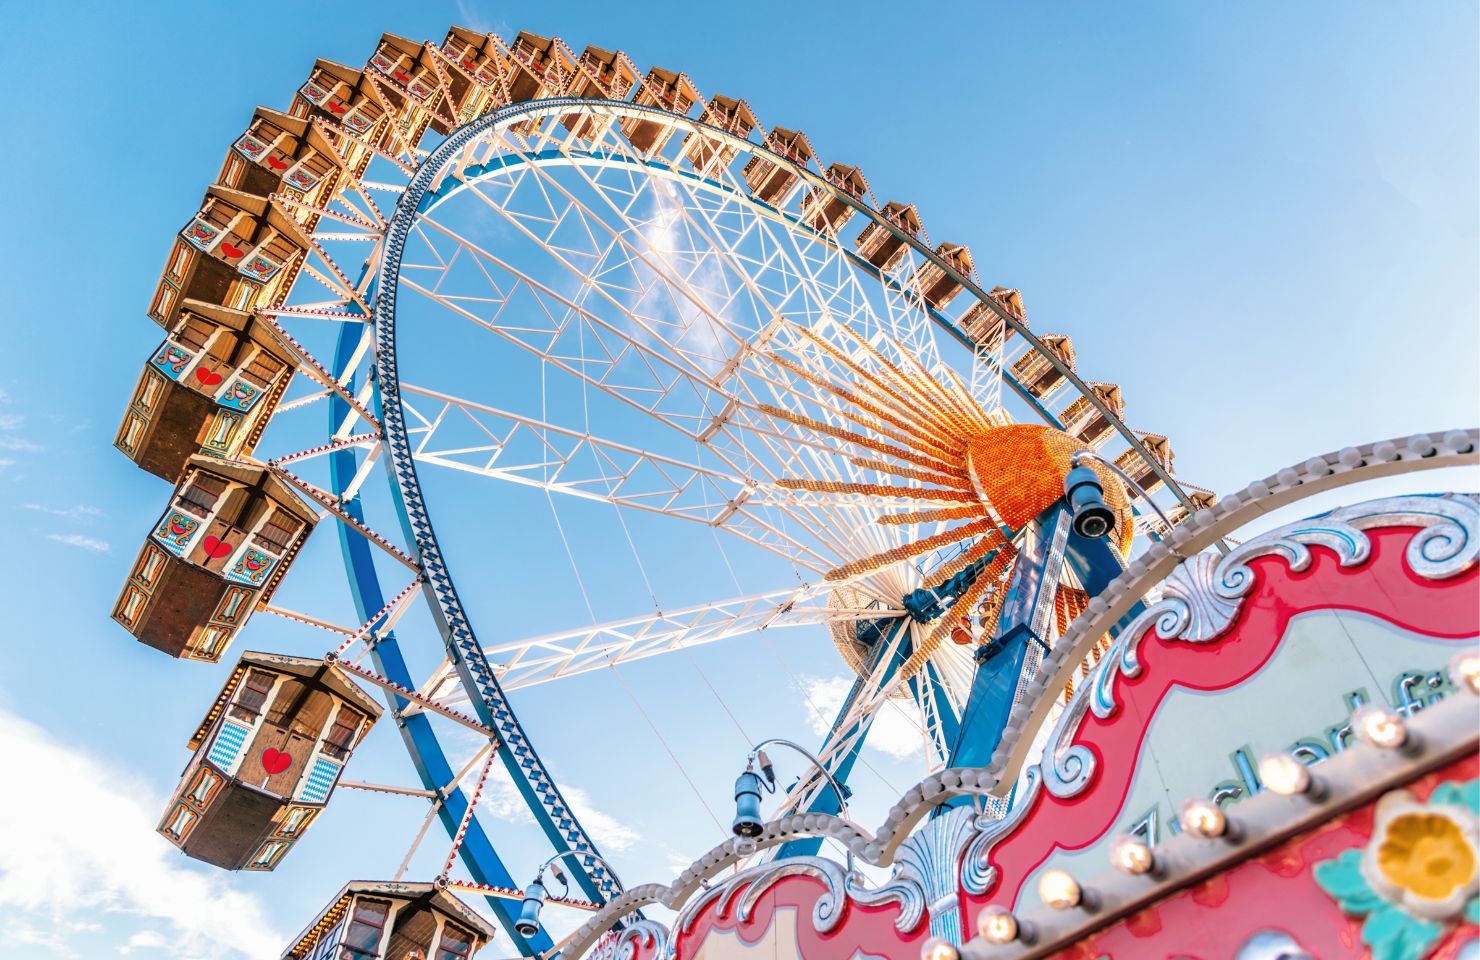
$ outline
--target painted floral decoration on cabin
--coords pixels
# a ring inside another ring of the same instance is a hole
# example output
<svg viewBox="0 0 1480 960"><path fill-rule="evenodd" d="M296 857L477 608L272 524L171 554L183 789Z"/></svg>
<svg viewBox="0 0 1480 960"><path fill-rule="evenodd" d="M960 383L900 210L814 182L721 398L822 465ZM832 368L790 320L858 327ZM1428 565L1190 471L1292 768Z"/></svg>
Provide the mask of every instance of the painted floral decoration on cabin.
<svg viewBox="0 0 1480 960"><path fill-rule="evenodd" d="M1374 960L1414 960L1423 957L1453 921L1480 922L1480 801L1480 779L1461 784L1445 783L1435 789L1427 802L1417 802L1408 791L1393 791L1378 801L1373 837L1365 848L1349 850L1334 859L1316 864L1314 874L1318 883L1349 916L1365 917L1361 939L1370 947Z"/></svg>

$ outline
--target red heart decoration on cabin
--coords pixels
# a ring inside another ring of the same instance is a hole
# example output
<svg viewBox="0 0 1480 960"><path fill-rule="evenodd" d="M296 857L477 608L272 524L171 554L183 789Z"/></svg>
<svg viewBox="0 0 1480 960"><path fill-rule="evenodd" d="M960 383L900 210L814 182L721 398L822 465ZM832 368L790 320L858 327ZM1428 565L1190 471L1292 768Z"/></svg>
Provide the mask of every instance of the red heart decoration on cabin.
<svg viewBox="0 0 1480 960"><path fill-rule="evenodd" d="M400 71L393 71L393 77L398 80L402 82L406 82L409 78L406 74Z"/></svg>
<svg viewBox="0 0 1480 960"><path fill-rule="evenodd" d="M270 155L267 159L268 166L276 170L283 170L287 169L288 165L285 161L280 160Z"/></svg>
<svg viewBox="0 0 1480 960"><path fill-rule="evenodd" d="M228 242L222 242L219 249L227 258L239 258L245 255L243 251Z"/></svg>
<svg viewBox="0 0 1480 960"><path fill-rule="evenodd" d="M228 556L234 549L231 544L212 535L208 535L202 539L201 547L207 558L216 559Z"/></svg>
<svg viewBox="0 0 1480 960"><path fill-rule="evenodd" d="M193 374L202 385L211 386L221 383L222 376L202 367L197 367Z"/></svg>
<svg viewBox="0 0 1480 960"><path fill-rule="evenodd" d="M269 775L275 775L284 771L293 763L291 755L273 748L268 748L261 754L261 761L264 771Z"/></svg>
<svg viewBox="0 0 1480 960"><path fill-rule="evenodd" d="M328 107L334 114L343 114L346 110L345 106L333 101L329 101Z"/></svg>

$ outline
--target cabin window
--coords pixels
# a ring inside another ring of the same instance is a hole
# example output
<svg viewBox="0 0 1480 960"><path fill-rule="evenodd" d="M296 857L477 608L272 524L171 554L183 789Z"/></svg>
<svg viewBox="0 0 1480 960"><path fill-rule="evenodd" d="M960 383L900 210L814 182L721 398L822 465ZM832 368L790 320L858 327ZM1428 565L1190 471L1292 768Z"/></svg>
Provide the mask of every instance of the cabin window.
<svg viewBox="0 0 1480 960"><path fill-rule="evenodd" d="M202 473L196 473L189 485L178 498L178 507L202 518L208 517L227 486L226 482Z"/></svg>
<svg viewBox="0 0 1480 960"><path fill-rule="evenodd" d="M376 957L389 912L390 902L373 900L358 900L342 944L345 949L341 955L347 960Z"/></svg>
<svg viewBox="0 0 1480 960"><path fill-rule="evenodd" d="M342 761L347 758L352 747L354 735L359 726L360 717L342 708L336 720L326 737L323 747L323 753Z"/></svg>
<svg viewBox="0 0 1480 960"><path fill-rule="evenodd" d="M257 670L251 670L243 681L231 714L250 723L258 717L271 691L274 681L273 675Z"/></svg>
<svg viewBox="0 0 1480 960"><path fill-rule="evenodd" d="M289 711L300 705L300 697L306 685L301 681L294 679L289 679L283 685L268 711L267 722L272 725L280 728L285 726Z"/></svg>
<svg viewBox="0 0 1480 960"><path fill-rule="evenodd" d="M436 954L433 960L464 960L471 955L472 943L472 935L468 932L449 923L445 925L438 946Z"/></svg>
<svg viewBox="0 0 1480 960"><path fill-rule="evenodd" d="M269 546L275 553L280 554L285 553L297 533L298 525L287 519L281 511L276 511L272 517L263 523L260 529L256 532L255 537ZM291 525L284 525L285 521Z"/></svg>
<svg viewBox="0 0 1480 960"><path fill-rule="evenodd" d="M194 351L198 351L204 347L218 328L213 324L193 314L186 313L182 323L175 334L175 338L178 342Z"/></svg>

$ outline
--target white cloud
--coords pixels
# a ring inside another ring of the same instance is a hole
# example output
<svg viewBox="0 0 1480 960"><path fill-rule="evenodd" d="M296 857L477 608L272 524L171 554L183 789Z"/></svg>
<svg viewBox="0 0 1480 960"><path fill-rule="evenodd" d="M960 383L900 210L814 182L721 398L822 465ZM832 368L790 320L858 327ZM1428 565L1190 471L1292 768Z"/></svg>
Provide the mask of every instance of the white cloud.
<svg viewBox="0 0 1480 960"><path fill-rule="evenodd" d="M924 749L922 734L923 721L918 708L912 701L891 701L880 708L865 740L865 746L897 759L907 759L921 756ZM805 696L816 709L809 712L808 723L814 733L825 736L850 691L853 681L851 677L835 676L830 678L802 677L801 681Z"/></svg>
<svg viewBox="0 0 1480 960"><path fill-rule="evenodd" d="M29 453L40 452L43 448L39 445L23 437L0 434L0 449L12 452Z"/></svg>
<svg viewBox="0 0 1480 960"><path fill-rule="evenodd" d="M559 790L581 824L602 853L619 853L627 850L640 840L641 836L635 829L597 808L589 795L580 788L562 784ZM500 764L491 768L479 805L497 818L516 823L533 823L534 819L522 796Z"/></svg>
<svg viewBox="0 0 1480 960"><path fill-rule="evenodd" d="M87 519L102 516L103 512L99 507L83 504L79 504L63 508L57 508L35 503L27 503L22 506L28 510L68 519Z"/></svg>
<svg viewBox="0 0 1480 960"><path fill-rule="evenodd" d="M109 542L77 534L49 534L46 539L98 553L109 553L111 549Z"/></svg>
<svg viewBox="0 0 1480 960"><path fill-rule="evenodd" d="M12 458L0 458L0 469L8 468L15 464L15 460Z"/></svg>
<svg viewBox="0 0 1480 960"><path fill-rule="evenodd" d="M164 801L125 772L55 740L45 730L0 709L0 748L10 769L23 770L33 782L52 785L41 803L32 791L0 790L0 915L5 917L0 943L35 935L38 926L51 934L78 931L64 922L68 916L118 914L148 919L150 928L168 924L170 943L176 954L215 958L234 956L276 958L285 937L274 931L265 907L256 897L233 890L227 875L192 867L153 830ZM146 930L137 946L153 945ZM67 945L46 943L57 954Z"/></svg>
<svg viewBox="0 0 1480 960"><path fill-rule="evenodd" d="M143 930L133 934L128 940L125 945L119 948L119 954L128 954L136 950L163 950L171 946L171 941L157 930Z"/></svg>

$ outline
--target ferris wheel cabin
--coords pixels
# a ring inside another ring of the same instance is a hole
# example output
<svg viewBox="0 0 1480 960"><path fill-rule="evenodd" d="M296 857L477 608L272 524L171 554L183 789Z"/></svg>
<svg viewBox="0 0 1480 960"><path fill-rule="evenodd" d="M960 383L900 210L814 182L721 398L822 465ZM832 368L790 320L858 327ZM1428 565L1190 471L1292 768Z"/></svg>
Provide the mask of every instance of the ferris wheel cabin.
<svg viewBox="0 0 1480 960"><path fill-rule="evenodd" d="M720 129L741 138L747 138L758 124L755 114L744 99L716 96L706 104L699 118L700 122ZM738 148L701 132L683 143L681 153L693 166L701 176L710 176L716 170L729 164L738 154Z"/></svg>
<svg viewBox="0 0 1480 960"><path fill-rule="evenodd" d="M112 616L140 641L178 658L216 661L255 608L271 596L318 517L297 494L264 465L250 460L230 461L198 454L188 460L167 508L143 546L115 606Z"/></svg>
<svg viewBox="0 0 1480 960"><path fill-rule="evenodd" d="M1058 415L1065 431L1092 448L1098 447L1113 430L1110 420L1085 396L1079 396ZM1109 408L1117 418L1124 418L1125 402L1120 387L1115 384L1093 382L1089 385L1094 397Z"/></svg>
<svg viewBox="0 0 1480 960"><path fill-rule="evenodd" d="M364 144L379 146L391 139L386 121L387 113L364 71L321 59L316 62L308 80L299 88L289 111L290 116L303 119L320 119L341 127ZM358 175L369 163L370 151L347 144L347 153L354 172Z"/></svg>
<svg viewBox="0 0 1480 960"><path fill-rule="evenodd" d="M881 273L887 273L900 261L908 248L906 241L881 224L871 221L854 241L861 256ZM912 238L923 238L923 229L916 206L889 200L880 212L884 218Z"/></svg>
<svg viewBox="0 0 1480 960"><path fill-rule="evenodd" d="M474 955L495 936L495 929L456 897L430 883L382 882L352 882L298 935L280 960L402 960L419 957L428 960L463 960Z"/></svg>
<svg viewBox="0 0 1480 960"><path fill-rule="evenodd" d="M291 378L295 361L265 323L248 313L187 298L168 329L167 337L145 364L114 444L146 471L173 482L179 478L188 458L200 453L233 459L248 453Z"/></svg>
<svg viewBox="0 0 1480 960"><path fill-rule="evenodd" d="M759 154L748 160L741 173L756 200L776 207L784 205L800 181L800 175L789 166L778 164ZM815 151L804 133L776 126L764 137L764 146L804 169L815 157Z"/></svg>
<svg viewBox="0 0 1480 960"><path fill-rule="evenodd" d="M931 308L940 309L948 305L965 287L934 262L924 262L918 270L915 279L920 295ZM934 252L957 272L968 278L973 277L974 265L972 255L966 246L949 243L941 243Z"/></svg>
<svg viewBox="0 0 1480 960"><path fill-rule="evenodd" d="M446 71L453 101L457 104L458 117L464 123L510 102L509 91L510 67L508 53L496 37L453 25L444 41L442 51L453 65Z"/></svg>
<svg viewBox="0 0 1480 960"><path fill-rule="evenodd" d="M809 189L804 198L801 211L802 219L815 230L835 235L855 214L856 210L845 201L828 191ZM849 196L862 203L868 191L867 182L859 168L839 163L832 163L824 173L826 179Z"/></svg>
<svg viewBox="0 0 1480 960"><path fill-rule="evenodd" d="M702 109L702 99L695 85L686 74L653 66L638 86L632 100L636 104L661 108L675 114L686 115L698 103ZM633 118L622 121L623 133L636 150L650 155L663 149L676 129L669 124Z"/></svg>
<svg viewBox="0 0 1480 960"><path fill-rule="evenodd" d="M260 304L269 303L290 287L304 248L297 238L297 227L261 197L224 186L212 184L198 213L179 231L149 311L150 317L167 330L173 327L187 299L239 311L248 311Z"/></svg>
<svg viewBox="0 0 1480 960"><path fill-rule="evenodd" d="M229 151L217 181L220 185L265 199L274 193L281 193L314 205L333 191L342 168L336 152L326 139L322 131L306 120L264 107L258 107L250 125Z"/></svg>
<svg viewBox="0 0 1480 960"><path fill-rule="evenodd" d="M558 96L565 91L576 71L575 59L566 45L558 38L547 38L522 30L509 47L511 55L511 73L509 93L513 103Z"/></svg>
<svg viewBox="0 0 1480 960"><path fill-rule="evenodd" d="M1013 375L1033 396L1042 399L1064 379L1064 375L1048 358L1034 350L1029 350L1014 362L1011 369ZM1071 338L1065 335L1050 335L1039 338L1045 347L1070 369L1076 369L1076 356Z"/></svg>
<svg viewBox="0 0 1480 960"><path fill-rule="evenodd" d="M581 54L567 91L567 96L591 99L625 100L638 81L638 72L634 63L621 51L609 51L589 44ZM586 114L569 114L561 117L559 122L578 139L588 140L594 137L607 121L603 118Z"/></svg>
<svg viewBox="0 0 1480 960"><path fill-rule="evenodd" d="M191 857L228 870L272 870L324 809L355 746L380 716L380 708L370 696L322 660L251 652L244 654L188 744L194 752L157 830Z"/></svg>
<svg viewBox="0 0 1480 960"><path fill-rule="evenodd" d="M393 111L398 129L407 143L416 143L428 127L445 136L454 129L458 105L450 100L435 61L435 47L386 33L366 65L374 71L371 76L378 95Z"/></svg>
<svg viewBox="0 0 1480 960"><path fill-rule="evenodd" d="M1115 464L1124 471L1144 490L1149 493L1162 486L1162 480L1149 463L1140 457L1134 449L1127 449L1115 458ZM1175 471L1173 466L1174 456L1168 437L1154 434L1140 434L1139 438L1142 444L1161 467L1174 477Z"/></svg>
<svg viewBox="0 0 1480 960"><path fill-rule="evenodd" d="M1003 320L1001 316L985 303L978 301L973 303L961 317L959 324L964 332L977 344L984 347L992 347L998 344L1005 344L1015 333L1014 328ZM1012 315L1024 326L1028 325L1021 293L1017 290L999 286L993 288L988 295L998 308Z"/></svg>

